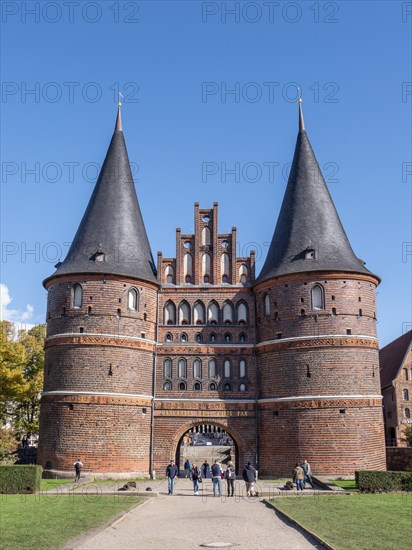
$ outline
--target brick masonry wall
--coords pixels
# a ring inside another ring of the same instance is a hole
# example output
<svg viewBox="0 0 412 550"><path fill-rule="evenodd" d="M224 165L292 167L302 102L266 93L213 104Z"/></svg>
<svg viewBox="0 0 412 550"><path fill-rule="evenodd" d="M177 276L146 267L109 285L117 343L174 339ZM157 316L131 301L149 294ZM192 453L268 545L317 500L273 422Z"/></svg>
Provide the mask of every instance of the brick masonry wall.
<svg viewBox="0 0 412 550"><path fill-rule="evenodd" d="M399 471L412 471L412 448L402 447L386 447L387 464L388 470Z"/></svg>

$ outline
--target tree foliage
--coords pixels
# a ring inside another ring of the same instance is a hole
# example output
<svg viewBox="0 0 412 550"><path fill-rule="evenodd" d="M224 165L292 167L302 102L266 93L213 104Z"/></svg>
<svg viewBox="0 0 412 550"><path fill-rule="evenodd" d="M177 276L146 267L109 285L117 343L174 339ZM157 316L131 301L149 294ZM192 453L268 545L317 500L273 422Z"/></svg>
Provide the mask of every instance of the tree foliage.
<svg viewBox="0 0 412 550"><path fill-rule="evenodd" d="M46 330L45 325L37 325L29 330L16 330L16 325L8 321L2 321L0 325L1 337L0 362L0 419L3 425L9 425L19 437L38 434L38 421L40 401L39 396L43 386L44 350L44 342Z"/></svg>

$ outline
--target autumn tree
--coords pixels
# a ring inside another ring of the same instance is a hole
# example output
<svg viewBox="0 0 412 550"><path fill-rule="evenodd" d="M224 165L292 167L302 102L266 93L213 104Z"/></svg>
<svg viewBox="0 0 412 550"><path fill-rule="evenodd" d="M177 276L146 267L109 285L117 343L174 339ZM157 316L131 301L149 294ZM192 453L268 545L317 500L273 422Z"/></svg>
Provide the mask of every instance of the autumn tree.
<svg viewBox="0 0 412 550"><path fill-rule="evenodd" d="M16 330L16 325L8 321L0 322L1 338L0 365L0 417L2 424L11 427L18 436L38 434L39 400L39 395L42 389L43 381L45 325L37 325L29 330Z"/></svg>

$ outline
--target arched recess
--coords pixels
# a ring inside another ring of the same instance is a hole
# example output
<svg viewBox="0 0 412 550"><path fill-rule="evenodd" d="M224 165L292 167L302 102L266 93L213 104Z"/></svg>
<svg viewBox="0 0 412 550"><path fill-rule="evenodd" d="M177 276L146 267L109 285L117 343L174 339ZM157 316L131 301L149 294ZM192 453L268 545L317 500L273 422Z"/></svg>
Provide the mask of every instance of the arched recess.
<svg viewBox="0 0 412 550"><path fill-rule="evenodd" d="M225 431L229 434L233 441L235 449L235 457L236 473L240 474L244 466L244 450L241 445L242 438L239 432L231 426L229 429L227 421L209 421L209 419L202 419L198 421L190 421L181 425L171 443L171 450L170 455L171 457L175 456L175 462L179 469L183 471L183 459L180 455L181 444L184 437L188 431L197 426L207 425L214 426Z"/></svg>
<svg viewBox="0 0 412 550"><path fill-rule="evenodd" d="M166 325L174 325L176 322L176 307L174 303L170 300L165 304L164 308L163 323Z"/></svg>
<svg viewBox="0 0 412 550"><path fill-rule="evenodd" d="M202 301L198 300L194 305L193 310L193 318L194 324L199 325L205 324L205 307Z"/></svg>
<svg viewBox="0 0 412 550"><path fill-rule="evenodd" d="M211 301L208 306L208 310L207 321L210 324L219 324L219 307L216 301Z"/></svg>

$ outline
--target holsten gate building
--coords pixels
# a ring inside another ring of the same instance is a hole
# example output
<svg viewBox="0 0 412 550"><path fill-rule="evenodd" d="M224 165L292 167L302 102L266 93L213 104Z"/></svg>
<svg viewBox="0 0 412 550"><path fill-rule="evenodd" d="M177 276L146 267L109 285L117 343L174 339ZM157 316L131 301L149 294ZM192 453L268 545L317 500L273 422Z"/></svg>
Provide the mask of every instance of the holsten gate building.
<svg viewBox="0 0 412 550"><path fill-rule="evenodd" d="M222 235L218 229L218 204L206 209L194 204L194 235L176 230L176 257L167 259L158 253L156 269L137 198L126 149L119 106L115 129L101 172L67 257L56 266L56 271L43 282L48 294L45 381L42 393L38 461L43 467L70 471L79 455L88 470L95 473L117 472L149 475L153 470L162 471L170 458L178 457L180 445L186 432L208 424L226 431L234 441L238 466L249 460L259 468L260 475L289 474L296 461L307 459L316 473L352 474L355 469L385 469L386 465L376 326L376 288L380 281L354 253L339 218L308 139L299 104L299 131L288 184L265 264L256 277L254 256L236 257L236 229Z"/></svg>

